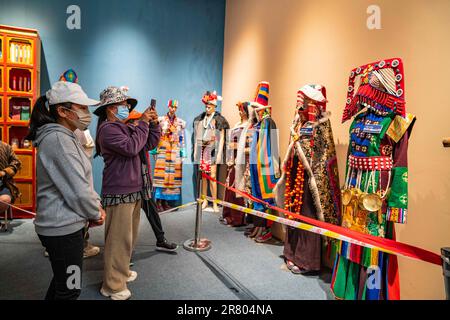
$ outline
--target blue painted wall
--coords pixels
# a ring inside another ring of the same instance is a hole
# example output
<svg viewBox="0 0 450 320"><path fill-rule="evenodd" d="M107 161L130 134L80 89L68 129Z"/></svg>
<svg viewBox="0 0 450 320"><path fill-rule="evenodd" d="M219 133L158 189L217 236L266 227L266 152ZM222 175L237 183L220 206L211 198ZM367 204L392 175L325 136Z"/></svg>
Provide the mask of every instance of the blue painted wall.
<svg viewBox="0 0 450 320"><path fill-rule="evenodd" d="M139 100L137 110L143 111L153 97L158 101L157 111L161 114L165 113L167 100L177 98L180 102L178 116L186 120L190 129L194 117L204 110L200 98L205 90L221 90L222 76L225 9L225 0L45 0L0 0L0 24L38 29L42 40L42 59L41 89L44 93L65 69L74 68L78 74L80 83L89 96L97 99L101 90L110 85L127 85L130 89L130 94ZM81 30L68 30L65 22L69 16L66 12L67 7L74 4L81 8ZM192 164L184 165L183 202L193 200L192 179ZM97 157L93 162L95 188L100 193L103 161ZM96 126L96 119L89 129L94 135ZM188 139L189 155L191 150L190 139Z"/></svg>

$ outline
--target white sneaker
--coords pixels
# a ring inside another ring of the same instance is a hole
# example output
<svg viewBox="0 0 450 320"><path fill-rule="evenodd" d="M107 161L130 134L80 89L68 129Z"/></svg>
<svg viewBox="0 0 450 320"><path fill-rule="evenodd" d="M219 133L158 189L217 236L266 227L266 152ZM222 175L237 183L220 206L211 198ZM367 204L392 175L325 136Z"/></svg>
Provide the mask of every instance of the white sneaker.
<svg viewBox="0 0 450 320"><path fill-rule="evenodd" d="M113 300L128 300L131 296L131 292L127 289L124 290L116 293L111 293L102 288L101 287L100 292L104 297L108 297L112 299Z"/></svg>
<svg viewBox="0 0 450 320"><path fill-rule="evenodd" d="M136 280L137 276L137 272L133 271L130 271L130 274L127 280L127 282L134 282L132 281Z"/></svg>
<svg viewBox="0 0 450 320"><path fill-rule="evenodd" d="M89 244L84 248L83 253L83 258L87 258L95 256L99 254L100 252L100 248L96 246Z"/></svg>

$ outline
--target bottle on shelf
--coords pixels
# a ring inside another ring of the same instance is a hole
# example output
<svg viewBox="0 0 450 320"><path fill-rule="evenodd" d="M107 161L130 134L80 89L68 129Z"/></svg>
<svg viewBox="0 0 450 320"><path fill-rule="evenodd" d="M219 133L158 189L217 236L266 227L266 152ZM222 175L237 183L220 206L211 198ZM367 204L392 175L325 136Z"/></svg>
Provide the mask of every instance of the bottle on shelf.
<svg viewBox="0 0 450 320"><path fill-rule="evenodd" d="M28 64L32 64L32 47L30 46L28 46Z"/></svg>
<svg viewBox="0 0 450 320"><path fill-rule="evenodd" d="M21 146L23 149L27 149L31 147L31 145L30 141L24 138L22 140Z"/></svg>
<svg viewBox="0 0 450 320"><path fill-rule="evenodd" d="M17 80L16 76L13 76L12 90L16 91L17 87Z"/></svg>
<svg viewBox="0 0 450 320"><path fill-rule="evenodd" d="M11 63L12 62L14 62L15 52L15 46L12 44L10 44L10 50L9 55Z"/></svg>
<svg viewBox="0 0 450 320"><path fill-rule="evenodd" d="M22 88L23 83L22 78L23 77L19 76L18 91L23 91L23 86Z"/></svg>
<svg viewBox="0 0 450 320"><path fill-rule="evenodd" d="M19 47L16 43L15 48L15 62L17 63L19 60L19 53L20 55L19 48Z"/></svg>
<svg viewBox="0 0 450 320"><path fill-rule="evenodd" d="M14 120L21 120L21 109L22 107L17 105L13 105L11 112L11 119Z"/></svg>
<svg viewBox="0 0 450 320"><path fill-rule="evenodd" d="M30 119L30 106L23 106L21 107L20 116L20 120L25 121L29 121Z"/></svg>
<svg viewBox="0 0 450 320"><path fill-rule="evenodd" d="M18 149L19 147L19 141L18 139L14 137L14 138L11 139L11 145L12 149Z"/></svg>

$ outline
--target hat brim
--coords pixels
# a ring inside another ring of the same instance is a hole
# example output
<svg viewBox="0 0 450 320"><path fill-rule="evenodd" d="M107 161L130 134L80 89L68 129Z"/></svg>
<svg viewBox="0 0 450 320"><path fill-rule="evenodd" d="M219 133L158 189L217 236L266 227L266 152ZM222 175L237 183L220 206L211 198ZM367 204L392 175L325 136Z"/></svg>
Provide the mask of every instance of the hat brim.
<svg viewBox="0 0 450 320"><path fill-rule="evenodd" d="M101 105L96 108L97 109L93 111L94 115L99 116L106 110L106 107L116 103L109 103L107 104ZM126 101L130 106L130 112L135 108L138 102L136 99L132 98L128 98Z"/></svg>
<svg viewBox="0 0 450 320"><path fill-rule="evenodd" d="M257 102L250 102L250 106L257 109L268 108L271 106L269 105L263 105Z"/></svg>
<svg viewBox="0 0 450 320"><path fill-rule="evenodd" d="M85 98L80 98L72 99L71 103L73 103L86 106L96 106L100 104L100 101L98 101L87 97Z"/></svg>

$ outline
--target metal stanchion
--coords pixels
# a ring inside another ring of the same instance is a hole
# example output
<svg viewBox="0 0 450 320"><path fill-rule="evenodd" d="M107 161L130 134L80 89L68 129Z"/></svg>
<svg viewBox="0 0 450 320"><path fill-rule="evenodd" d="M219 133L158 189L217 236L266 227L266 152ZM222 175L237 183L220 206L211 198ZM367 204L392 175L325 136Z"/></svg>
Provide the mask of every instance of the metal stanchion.
<svg viewBox="0 0 450 320"><path fill-rule="evenodd" d="M200 229L202 222L202 205L200 196L202 187L202 172L203 171L199 170L197 180L197 199L198 197L197 204L196 215L195 232L194 239L190 239L184 242L183 246L185 250L198 252L210 250L211 246L211 241L205 238L200 239Z"/></svg>
<svg viewBox="0 0 450 320"><path fill-rule="evenodd" d="M10 216L10 220L11 222L13 218L12 209L10 205L4 212L4 221L2 224L0 221L0 231L8 231L9 227L8 214L8 212Z"/></svg>
<svg viewBox="0 0 450 320"><path fill-rule="evenodd" d="M443 264L443 271L444 279L446 294L446 299L450 301L450 247L446 247L448 248L441 248L441 253Z"/></svg>

